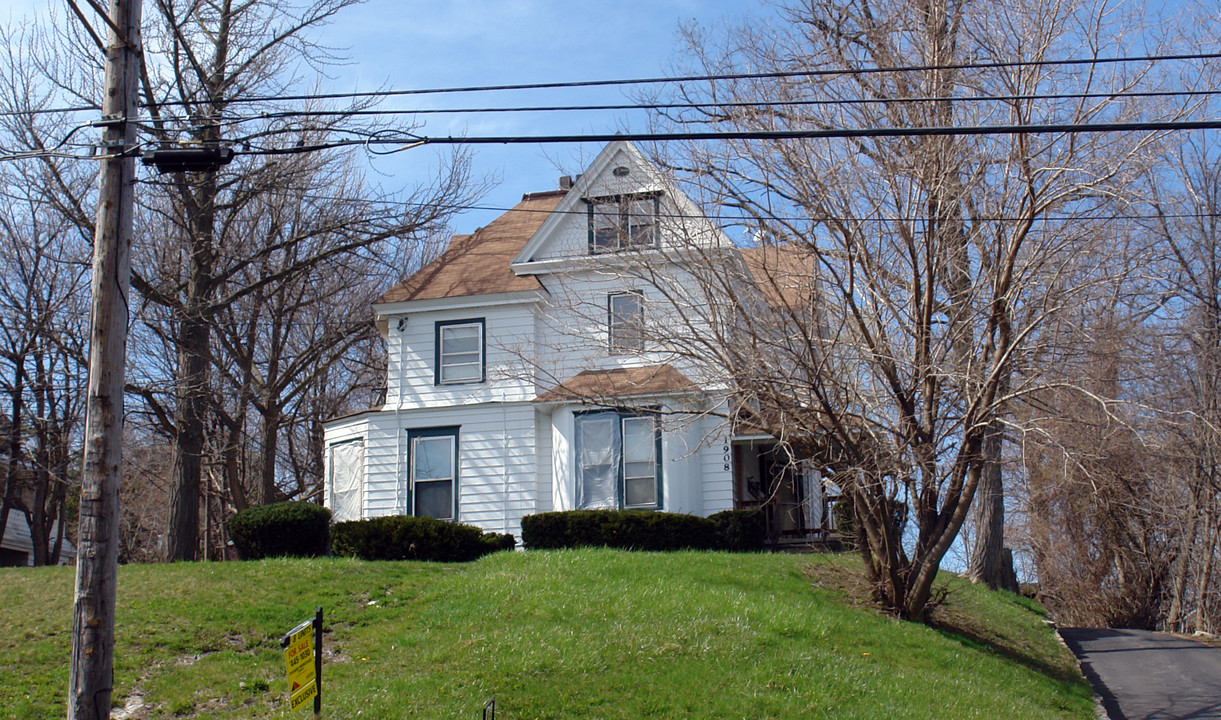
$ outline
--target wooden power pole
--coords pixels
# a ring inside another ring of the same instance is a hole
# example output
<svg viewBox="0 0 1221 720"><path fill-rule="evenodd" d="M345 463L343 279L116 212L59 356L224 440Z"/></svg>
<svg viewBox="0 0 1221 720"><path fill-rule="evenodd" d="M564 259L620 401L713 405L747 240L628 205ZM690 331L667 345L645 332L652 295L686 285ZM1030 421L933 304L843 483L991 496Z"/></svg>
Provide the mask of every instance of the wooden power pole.
<svg viewBox="0 0 1221 720"><path fill-rule="evenodd" d="M67 715L69 720L108 720L112 694L121 447L131 241L134 203L137 81L141 64L140 37L141 0L110 0L109 8L104 96L102 100L103 152L92 270L92 309L83 475L82 479L71 663Z"/></svg>

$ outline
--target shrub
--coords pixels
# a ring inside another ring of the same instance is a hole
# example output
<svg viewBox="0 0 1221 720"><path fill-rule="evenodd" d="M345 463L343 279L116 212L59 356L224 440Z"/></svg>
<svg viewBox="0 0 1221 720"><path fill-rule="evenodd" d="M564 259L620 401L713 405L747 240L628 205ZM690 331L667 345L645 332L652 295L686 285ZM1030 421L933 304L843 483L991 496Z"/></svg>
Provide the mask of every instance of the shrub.
<svg viewBox="0 0 1221 720"><path fill-rule="evenodd" d="M231 516L226 524L240 559L253 560L269 557L290 556L312 557L327 554L329 543L330 510L308 502L284 502L248 508Z"/></svg>
<svg viewBox="0 0 1221 720"><path fill-rule="evenodd" d="M514 550L516 547L516 539L514 535L510 533L499 533L485 532L481 537L481 541L485 546L485 551L488 553L504 550Z"/></svg>
<svg viewBox="0 0 1221 720"><path fill-rule="evenodd" d="M626 549L660 551L683 549L711 549L716 547L716 527L711 520L693 515L637 510L578 510L543 513L527 516L522 519L522 538L526 546L535 549L599 546Z"/></svg>
<svg viewBox="0 0 1221 720"><path fill-rule="evenodd" d="M491 552L515 547L515 540L511 534L484 533L477 527L426 517L396 515L337 523L332 529L332 547L334 555L354 557L365 560L417 560L447 562L462 562L471 561Z"/></svg>
<svg viewBox="0 0 1221 720"><path fill-rule="evenodd" d="M767 539L767 523L765 513L758 509L743 509L741 510L728 510L716 513L709 517L715 527L717 548L739 552L763 550Z"/></svg>

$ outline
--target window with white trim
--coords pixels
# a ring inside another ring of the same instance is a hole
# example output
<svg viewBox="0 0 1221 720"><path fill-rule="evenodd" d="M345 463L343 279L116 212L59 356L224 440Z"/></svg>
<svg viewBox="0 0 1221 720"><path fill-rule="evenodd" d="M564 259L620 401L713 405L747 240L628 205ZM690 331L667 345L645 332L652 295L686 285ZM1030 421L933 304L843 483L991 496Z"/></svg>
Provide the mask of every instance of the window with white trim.
<svg viewBox="0 0 1221 720"><path fill-rule="evenodd" d="M483 318L475 319L437 322L435 335L436 385L480 383L485 380L485 323Z"/></svg>
<svg viewBox="0 0 1221 720"><path fill-rule="evenodd" d="M659 197L657 193L638 195L623 195L588 199L589 248L590 254L596 254L648 247L655 247L658 243L658 231Z"/></svg>
<svg viewBox="0 0 1221 720"><path fill-rule="evenodd" d="M660 430L655 415L606 410L578 413L575 418L576 492L577 509L661 509L662 473L659 460L661 443Z"/></svg>
<svg viewBox="0 0 1221 720"><path fill-rule="evenodd" d="M644 295L640 290L609 294L608 299L608 348L612 354L628 354L642 352L644 343Z"/></svg>
<svg viewBox="0 0 1221 720"><path fill-rule="evenodd" d="M457 455L458 435L456 427L409 431L409 470L411 514L417 516L427 516L445 520L454 520L457 516L458 459Z"/></svg>

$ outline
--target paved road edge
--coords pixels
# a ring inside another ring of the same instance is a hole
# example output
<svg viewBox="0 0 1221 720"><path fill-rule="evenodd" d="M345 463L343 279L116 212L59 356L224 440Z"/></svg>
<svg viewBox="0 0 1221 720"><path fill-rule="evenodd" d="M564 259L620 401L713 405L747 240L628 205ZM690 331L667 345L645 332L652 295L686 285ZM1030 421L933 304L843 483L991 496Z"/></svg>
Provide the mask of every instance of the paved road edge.
<svg viewBox="0 0 1221 720"><path fill-rule="evenodd" d="M1059 626L1052 620L1043 620L1051 626L1058 642L1073 655L1077 663L1079 671L1090 685L1095 705L1095 715L1098 720L1117 720L1108 713L1102 697L1098 691L1097 683L1101 681L1097 680L1097 674L1091 669L1087 669L1083 661L1072 649L1061 635Z"/></svg>

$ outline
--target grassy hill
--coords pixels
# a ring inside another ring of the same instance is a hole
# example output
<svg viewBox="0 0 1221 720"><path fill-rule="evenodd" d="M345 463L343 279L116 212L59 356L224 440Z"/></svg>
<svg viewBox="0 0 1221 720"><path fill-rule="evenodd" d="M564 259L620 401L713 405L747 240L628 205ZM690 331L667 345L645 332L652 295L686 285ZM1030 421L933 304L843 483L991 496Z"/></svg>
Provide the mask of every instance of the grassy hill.
<svg viewBox="0 0 1221 720"><path fill-rule="evenodd" d="M496 696L498 718L999 718L1093 718L1091 695L1067 652L1057 644L1036 605L1014 595L988 592L951 578L938 629L892 620L856 599L860 566L853 557L698 553L662 554L583 550L497 554L468 565L373 563L331 559L120 567L115 704L130 700L132 718L288 718L280 635L323 605L327 622L323 718L478 718L485 699ZM69 568L0 569L0 718L62 718L70 643L72 573Z"/></svg>

